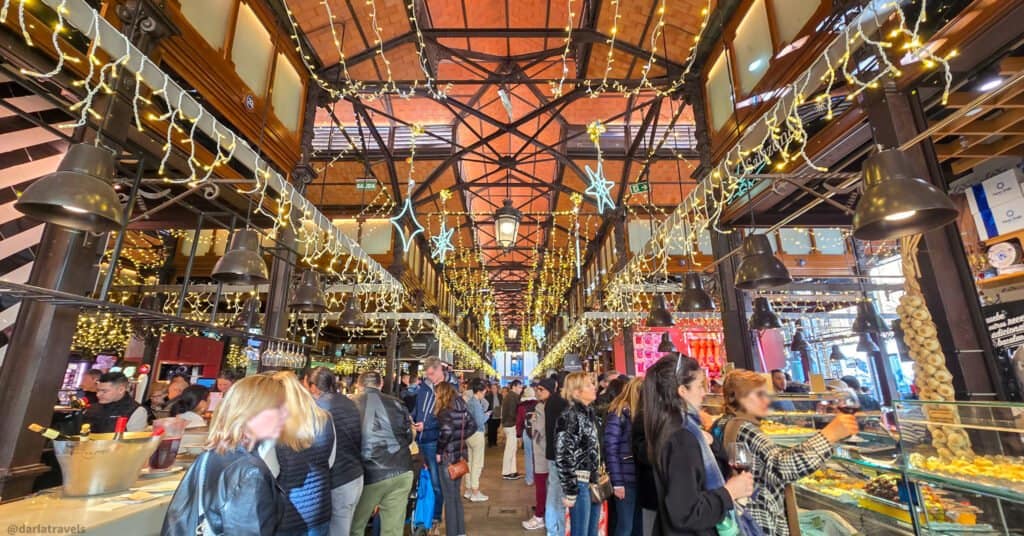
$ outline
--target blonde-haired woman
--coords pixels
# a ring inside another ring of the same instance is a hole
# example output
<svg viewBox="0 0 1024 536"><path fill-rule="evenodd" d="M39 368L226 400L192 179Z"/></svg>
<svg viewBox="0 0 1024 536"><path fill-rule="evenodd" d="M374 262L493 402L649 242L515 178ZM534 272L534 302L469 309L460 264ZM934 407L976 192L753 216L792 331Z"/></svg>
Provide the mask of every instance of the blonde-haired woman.
<svg viewBox="0 0 1024 536"><path fill-rule="evenodd" d="M612 533L616 536L631 536L634 532L634 527L639 529L641 525L641 511L637 503L637 493L636 472L631 444L633 421L638 413L643 378L636 377L629 381L618 396L609 404L604 431L604 443L606 447L607 464L614 491L615 524Z"/></svg>
<svg viewBox="0 0 1024 536"><path fill-rule="evenodd" d="M753 455L753 475L757 492L752 498L748 509L752 517L766 536L789 536L788 516L779 514L787 512L784 497L785 487L823 467L832 454L833 445L857 432L857 422L853 415L837 414L827 426L800 444L791 448L781 448L760 430L760 421L771 413L771 399L767 377L748 370L734 370L725 377L723 388L725 414L714 426L715 441L721 440L723 446L733 443L745 445Z"/></svg>
<svg viewBox="0 0 1024 536"><path fill-rule="evenodd" d="M282 519L276 534L319 536L328 534L332 512L330 470L333 464L335 448L335 431L329 414L320 408L306 388L301 384L295 374L289 371L281 371L272 376L284 386L288 418L276 448L277 461L280 468L278 482L287 498Z"/></svg>
<svg viewBox="0 0 1024 536"><path fill-rule="evenodd" d="M194 536L201 524L208 534L250 535L274 535L280 516L278 504L279 496L273 474L255 450L262 441L274 441L280 435L288 414L285 404L285 390L283 384L267 376L251 376L239 380L226 395L218 407L210 424L206 450L189 469L175 493L166 512L161 534L168 536Z"/></svg>
<svg viewBox="0 0 1024 536"><path fill-rule="evenodd" d="M558 418L555 429L557 475L564 494L563 505L570 509L571 536L597 536L601 505L591 503L589 483L596 479L600 462L600 449L595 415L592 404L596 398L596 385L589 373L573 372L566 377L562 395L570 405Z"/></svg>

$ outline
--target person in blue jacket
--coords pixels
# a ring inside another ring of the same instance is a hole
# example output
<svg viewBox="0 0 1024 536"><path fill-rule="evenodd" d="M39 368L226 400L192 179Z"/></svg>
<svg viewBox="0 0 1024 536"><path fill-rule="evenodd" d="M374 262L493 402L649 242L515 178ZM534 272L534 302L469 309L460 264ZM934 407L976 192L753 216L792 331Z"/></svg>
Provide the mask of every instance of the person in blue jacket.
<svg viewBox="0 0 1024 536"><path fill-rule="evenodd" d="M443 506L443 498L436 457L437 453L437 445L440 429L434 410L436 401L435 386L447 380L441 360L435 357L425 359L423 363L424 379L417 390L416 403L412 415L415 429L418 434L418 444L431 478L431 482L435 497L434 512L433 516L435 525L441 521Z"/></svg>

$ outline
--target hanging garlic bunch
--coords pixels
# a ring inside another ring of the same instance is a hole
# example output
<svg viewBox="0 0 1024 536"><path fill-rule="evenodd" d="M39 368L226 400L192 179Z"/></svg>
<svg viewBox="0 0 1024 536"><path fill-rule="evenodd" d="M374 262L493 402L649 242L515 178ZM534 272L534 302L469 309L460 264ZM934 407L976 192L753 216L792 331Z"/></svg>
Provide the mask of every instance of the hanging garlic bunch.
<svg viewBox="0 0 1024 536"><path fill-rule="evenodd" d="M901 239L901 249L905 282L905 291L897 308L904 334L904 341L914 362L915 381L921 401L955 401L955 392L952 382L953 376L946 367L945 360L937 335L937 330L927 306L919 283L920 269L917 260L917 253L921 235L916 235ZM929 424L928 428L932 437L932 445L943 460L951 460L957 457L971 459L973 455L970 439L965 431L960 427ZM929 422L944 422L957 425L960 421L955 408L924 404L923 410Z"/></svg>

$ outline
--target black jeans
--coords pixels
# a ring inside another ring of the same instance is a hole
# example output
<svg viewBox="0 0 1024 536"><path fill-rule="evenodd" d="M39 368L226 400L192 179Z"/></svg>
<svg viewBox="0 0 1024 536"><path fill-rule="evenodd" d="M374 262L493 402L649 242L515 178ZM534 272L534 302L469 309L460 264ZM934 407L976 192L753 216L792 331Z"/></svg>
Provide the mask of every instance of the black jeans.
<svg viewBox="0 0 1024 536"><path fill-rule="evenodd" d="M487 438L487 446L492 447L497 445L498 436L498 432L500 427L500 419L490 419L487 423L487 428L486 432Z"/></svg>
<svg viewBox="0 0 1024 536"><path fill-rule="evenodd" d="M444 516L445 520L446 536L462 536L466 535L463 502L460 496L460 489L462 477L456 480L450 479L448 471L449 464L443 462L438 466L439 479L441 483L441 489L444 500Z"/></svg>

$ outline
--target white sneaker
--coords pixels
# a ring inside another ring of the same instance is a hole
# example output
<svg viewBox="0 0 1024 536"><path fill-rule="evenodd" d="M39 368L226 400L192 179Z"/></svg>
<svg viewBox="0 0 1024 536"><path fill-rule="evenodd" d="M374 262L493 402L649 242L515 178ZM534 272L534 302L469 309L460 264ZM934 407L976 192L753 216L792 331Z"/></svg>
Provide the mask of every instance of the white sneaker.
<svg viewBox="0 0 1024 536"><path fill-rule="evenodd" d="M543 529L545 525L544 519L535 516L528 520L521 523L524 529L529 531Z"/></svg>
<svg viewBox="0 0 1024 536"><path fill-rule="evenodd" d="M474 494L470 491L468 490L463 494L464 499L471 500Z"/></svg>
<svg viewBox="0 0 1024 536"><path fill-rule="evenodd" d="M469 501L474 502L484 502L490 499L489 498L489 497L481 493L482 492L478 492L471 496Z"/></svg>

